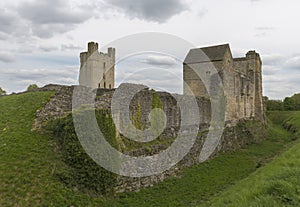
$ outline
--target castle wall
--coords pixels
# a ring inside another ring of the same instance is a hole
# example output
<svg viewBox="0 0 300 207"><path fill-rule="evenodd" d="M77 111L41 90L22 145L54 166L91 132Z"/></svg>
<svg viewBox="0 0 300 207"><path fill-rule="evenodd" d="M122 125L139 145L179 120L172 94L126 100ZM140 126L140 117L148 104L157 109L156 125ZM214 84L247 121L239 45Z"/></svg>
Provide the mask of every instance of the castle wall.
<svg viewBox="0 0 300 207"><path fill-rule="evenodd" d="M183 72L184 78L184 82L183 80L184 88L184 94L189 95L193 95L199 97L204 97L209 98L209 96L206 88L203 81L201 79L198 75L194 70L197 68L197 64L190 64L188 65L184 64L184 74Z"/></svg>
<svg viewBox="0 0 300 207"><path fill-rule="evenodd" d="M249 66L248 60L245 58L236 58L238 59L234 59L235 78L234 82L235 86L234 94L236 99L236 117L239 119L244 118L248 118L253 117L253 104L254 106L253 95L254 91L253 90L253 85L254 83L250 80L254 79L249 77L248 64Z"/></svg>
<svg viewBox="0 0 300 207"><path fill-rule="evenodd" d="M195 143L189 153L184 157L182 161L170 169L157 175L147 177L137 178L118 176L118 181L114 191L118 192L128 192L135 191L152 186L170 177L176 176L180 170L199 164L199 156L203 146L210 125L211 113L210 101L203 98L198 98L197 101L199 105L200 119L199 132ZM167 149L174 141L177 137L180 118L180 111L173 96L179 96L161 92L156 92L162 103L163 109L167 116L167 127L160 137L159 141L152 145L142 146L133 150L126 150L126 143L121 144L122 153L132 156L151 156L159 153ZM38 129L52 119L64 117L66 114L71 113L72 107L72 98L74 87L59 86L55 87L46 87L40 90L59 90L41 110L37 111L35 123L35 128ZM254 132L248 129L244 123L238 126L227 126L221 139L219 144L211 158L222 152L232 151L238 149L242 146L260 141L255 139L251 136ZM140 104L141 115L140 120L146 127L150 125L148 118L149 114L152 109L152 103L153 91L143 90L134 97L130 105L130 111L133 123L136 116L137 105ZM111 106L111 100L115 90L103 89L98 89L95 104L95 108L100 109L105 109L109 111ZM258 133L263 131L263 125L259 122L254 122L251 126L255 124L254 130ZM85 103L85 97L82 97L81 103ZM82 91L86 90L83 86ZM261 137L264 135L261 132Z"/></svg>
<svg viewBox="0 0 300 207"><path fill-rule="evenodd" d="M234 83L234 76L235 72L234 70L232 56L230 50L227 50L224 56L223 64L223 66L224 64L222 73L224 74L222 78L222 75L221 77L223 81L224 93L226 97L226 110L225 117L227 121L231 120L235 120L237 118L236 115L236 99L234 93L235 88Z"/></svg>

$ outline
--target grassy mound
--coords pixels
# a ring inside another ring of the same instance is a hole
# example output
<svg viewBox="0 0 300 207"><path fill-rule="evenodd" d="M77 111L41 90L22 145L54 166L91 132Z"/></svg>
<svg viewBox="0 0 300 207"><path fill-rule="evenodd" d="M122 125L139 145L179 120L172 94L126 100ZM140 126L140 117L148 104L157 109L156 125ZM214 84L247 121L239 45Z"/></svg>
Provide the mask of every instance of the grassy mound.
<svg viewBox="0 0 300 207"><path fill-rule="evenodd" d="M185 170L176 178L171 178L151 188L135 193L128 193L103 197L83 191L76 185L68 185L67 178L56 176L65 170L70 171L74 170L62 157L54 141L59 137L42 134L31 131L37 109L39 109L49 100L53 93L49 92L35 92L17 95L7 96L0 98L0 206L98 206L102 207L123 206L190 206L205 205L209 203L216 203L215 206L223 206L219 203L231 206L237 202L238 206L262 206L266 203L276 202L280 206L283 202L285 206L292 205L297 206L299 192L297 188L299 173L299 152L300 146L296 145L269 165L264 166L271 158L280 153L293 143L294 134L276 125L268 129L267 139L261 143L248 146L236 152L223 154L203 164ZM296 115L285 123L293 131L298 126L299 115ZM219 195L225 190L219 200L214 200L215 196ZM54 126L59 128L65 126L63 122ZM61 139L60 129L57 134ZM70 139L66 137L66 143ZM72 179L77 176L71 175Z"/></svg>

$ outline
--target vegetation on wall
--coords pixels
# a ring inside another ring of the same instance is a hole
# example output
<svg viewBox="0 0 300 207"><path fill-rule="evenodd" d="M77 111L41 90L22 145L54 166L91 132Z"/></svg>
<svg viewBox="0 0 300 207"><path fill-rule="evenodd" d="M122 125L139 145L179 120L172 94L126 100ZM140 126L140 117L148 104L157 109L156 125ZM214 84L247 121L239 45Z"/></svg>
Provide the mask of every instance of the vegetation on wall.
<svg viewBox="0 0 300 207"><path fill-rule="evenodd" d="M156 132L158 133L162 125L163 127L164 122L164 118L163 113L158 112L160 111L155 111L157 112L151 114L150 119L151 124L154 130L158 131ZM163 109L163 106L159 95L155 92L153 92L152 99L152 109Z"/></svg>
<svg viewBox="0 0 300 207"><path fill-rule="evenodd" d="M154 91L152 97L153 98L152 101L152 109L158 108L161 109L163 108L163 106L159 95Z"/></svg>
<svg viewBox="0 0 300 207"><path fill-rule="evenodd" d="M113 189L116 183L116 175L104 169L94 162L87 154L82 147L78 139L74 128L72 115L68 115L67 117L54 120L50 123L48 127L53 133L55 142L57 145L62 158L68 167L62 171L55 173L67 186L75 186L82 190L95 193L106 194L113 192ZM101 111L96 111L96 117L102 133L111 146L118 148L118 143L117 145L115 127L111 116L108 112L99 110Z"/></svg>
<svg viewBox="0 0 300 207"><path fill-rule="evenodd" d="M142 130L141 121L141 106L139 100L137 104L136 116L135 123L135 127L140 130Z"/></svg>

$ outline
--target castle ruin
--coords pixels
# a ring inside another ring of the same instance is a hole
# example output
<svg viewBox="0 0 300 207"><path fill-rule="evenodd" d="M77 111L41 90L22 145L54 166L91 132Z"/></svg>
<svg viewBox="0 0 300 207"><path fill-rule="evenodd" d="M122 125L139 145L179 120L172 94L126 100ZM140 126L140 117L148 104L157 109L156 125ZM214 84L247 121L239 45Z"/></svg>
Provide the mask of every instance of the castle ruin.
<svg viewBox="0 0 300 207"><path fill-rule="evenodd" d="M80 54L80 62L81 62L79 78L79 84L83 86L89 87L95 89L97 88L112 89L115 87L115 48L108 48L108 53L102 53L98 51L98 43L92 42L88 42L88 51Z"/></svg>
<svg viewBox="0 0 300 207"><path fill-rule="evenodd" d="M225 129L214 151L210 156L210 159L222 152L234 151L252 143L257 143L265 137L265 117L262 93L262 62L258 53L251 51L241 58L233 58L228 44L216 46L190 50L183 64L184 95L172 94L165 92L159 92L146 88L135 95L129 105L129 112L111 110L113 97L115 93L114 84L115 49L109 48L107 54L98 53L98 43L89 43L87 52L81 53L80 84L93 89L98 88L94 102L95 109L103 111L109 116L118 117L117 125L119 129L128 128L128 123L137 124L143 129L148 129L151 125L149 117L154 107L160 105L166 116L166 126L164 130L158 137L156 142L150 142L145 146L128 139L122 132L118 131L116 137L121 152L127 156L136 157L154 156L168 149L178 139L178 134L182 132L188 139L190 134L196 133L196 140L189 152L181 161L166 171L159 174L146 177L129 177L118 175L114 191L118 193L135 191L152 186L170 177L176 176L180 170L196 165L202 162L199 158L204 147L210 130L214 130L212 120L212 105L213 97L209 99L208 91L197 73L201 72L210 83L214 82L215 75L219 75L223 84L226 103L226 121ZM45 125L49 120L64 117L72 111L74 88L85 91L87 87L65 86L49 86L42 90L58 90L42 110L38 110L35 122L35 130ZM199 126L192 126L195 124L188 113L183 114L192 122L184 126L181 122L182 118L181 112L184 107L189 108L185 105L181 107L178 103L176 98L186 99L190 92L194 93L199 109ZM90 104L87 97L89 93L77 99L78 106ZM120 86L132 93L131 83ZM135 165L128 164L129 169L137 169ZM122 104L127 106L124 101L125 97L120 97ZM154 104L157 97L160 101L160 104ZM211 65L218 73L213 74ZM127 115L130 119L124 119ZM256 132L259 136L253 136ZM249 127L246 123L251 123ZM197 131L192 130L197 127Z"/></svg>
<svg viewBox="0 0 300 207"><path fill-rule="evenodd" d="M216 69L222 81L226 100L226 121L240 120L246 118L254 118L265 122L265 117L262 90L262 62L259 54L254 51L249 51L245 57L237 58L233 58L229 44L220 45L202 48L191 49L185 59L183 65L184 95L191 95L190 93L198 97L203 97L210 98L208 94L207 89L199 76L199 72L204 73L206 79L212 82L214 78L211 65ZM90 42L88 45L88 51L80 54L81 65L80 67L79 84L85 86L92 88L113 89L115 86L115 48L108 48L108 53L105 54L98 51L98 43Z"/></svg>
<svg viewBox="0 0 300 207"><path fill-rule="evenodd" d="M189 94L192 92L195 96L204 97L209 97L207 90L203 82L197 74L197 69L205 75L208 80L213 81L212 70L211 65L217 70L219 75L222 80L223 84L226 101L226 121L235 120L239 120L245 118L254 118L265 122L264 112L264 108L262 90L262 62L259 54L254 51L249 51L245 57L237 58L233 58L229 44L221 45L190 50L184 62L184 93Z"/></svg>

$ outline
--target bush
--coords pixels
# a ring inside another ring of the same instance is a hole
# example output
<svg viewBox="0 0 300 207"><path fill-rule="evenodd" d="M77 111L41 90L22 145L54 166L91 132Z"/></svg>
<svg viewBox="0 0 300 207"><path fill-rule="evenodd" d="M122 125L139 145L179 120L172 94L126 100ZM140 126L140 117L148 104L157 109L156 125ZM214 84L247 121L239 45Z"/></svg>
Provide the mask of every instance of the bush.
<svg viewBox="0 0 300 207"><path fill-rule="evenodd" d="M27 91L32 92L32 91L36 91L38 88L39 87L35 84L32 84L27 87Z"/></svg>
<svg viewBox="0 0 300 207"><path fill-rule="evenodd" d="M7 94L5 90L3 90L0 86L0 96L3 96Z"/></svg>

